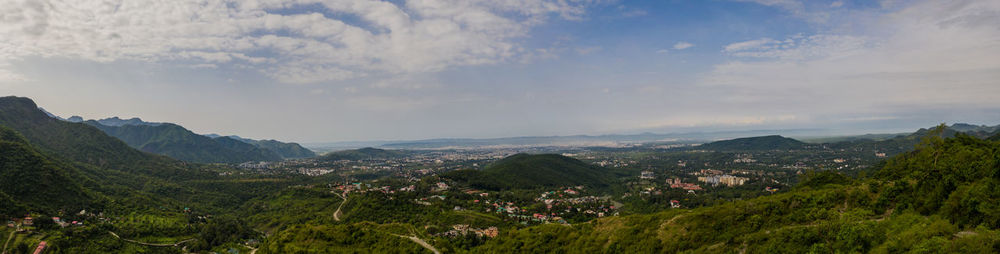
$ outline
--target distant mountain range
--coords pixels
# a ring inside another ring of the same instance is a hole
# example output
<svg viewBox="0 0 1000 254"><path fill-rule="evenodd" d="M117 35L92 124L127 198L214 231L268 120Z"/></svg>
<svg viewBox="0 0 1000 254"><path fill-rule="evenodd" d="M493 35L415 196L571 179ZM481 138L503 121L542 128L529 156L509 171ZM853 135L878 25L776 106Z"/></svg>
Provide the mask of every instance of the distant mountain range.
<svg viewBox="0 0 1000 254"><path fill-rule="evenodd" d="M147 152L165 155L184 161L203 163L237 163L251 161L276 161L281 160L281 156L272 151L259 148L253 145L249 144L226 137L212 138L196 134L178 125L172 124L148 125L129 125L113 126L103 125L99 121L90 120L83 122L103 131L109 135L117 138L137 149Z"/></svg>
<svg viewBox="0 0 1000 254"><path fill-rule="evenodd" d="M317 153L303 147L297 143L288 143L275 140L259 140L249 139L234 135L224 136L216 134L207 134L203 136L214 138L220 138L224 137L240 141L246 143L254 145L260 148L270 150L275 152L283 158L287 159L300 158L306 158L315 157Z"/></svg>
<svg viewBox="0 0 1000 254"><path fill-rule="evenodd" d="M89 120L83 121L81 117L75 116L65 120L72 122L81 122L95 127L114 137L118 138L134 148L147 152L165 155L184 161L203 163L237 163L251 161L277 161L289 158L304 158L317 156L313 152L295 143L286 143L273 140L257 140L247 139L236 136L222 136L214 134L200 135L176 124L147 122L137 118L123 119L116 117L97 120Z"/></svg>
<svg viewBox="0 0 1000 254"><path fill-rule="evenodd" d="M665 134L651 133L598 135L544 136L511 137L499 138L450 138L404 141L373 141L351 142L309 143L303 144L311 149L319 151L332 151L365 147L374 147L392 149L455 149L490 148L545 147L627 147L639 144L696 144L709 141L744 137L774 135L809 136L818 136L824 134L826 130L816 129L784 129L782 130L752 130L670 133Z"/></svg>

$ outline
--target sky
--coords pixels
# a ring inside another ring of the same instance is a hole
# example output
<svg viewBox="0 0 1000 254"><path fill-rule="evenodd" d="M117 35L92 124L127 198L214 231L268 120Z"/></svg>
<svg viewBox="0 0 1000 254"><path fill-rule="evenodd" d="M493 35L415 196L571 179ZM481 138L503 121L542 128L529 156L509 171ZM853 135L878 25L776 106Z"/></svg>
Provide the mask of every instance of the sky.
<svg viewBox="0 0 1000 254"><path fill-rule="evenodd" d="M620 1L610 0L163 0L0 0L0 95L26 96L53 114L97 119L116 116L179 124L197 132L301 142L396 140L454 137L469 138L524 136L771 129L823 129L835 133L872 133L905 131L945 123L1000 124L1000 0L916 1L876 0L692 0Z"/></svg>

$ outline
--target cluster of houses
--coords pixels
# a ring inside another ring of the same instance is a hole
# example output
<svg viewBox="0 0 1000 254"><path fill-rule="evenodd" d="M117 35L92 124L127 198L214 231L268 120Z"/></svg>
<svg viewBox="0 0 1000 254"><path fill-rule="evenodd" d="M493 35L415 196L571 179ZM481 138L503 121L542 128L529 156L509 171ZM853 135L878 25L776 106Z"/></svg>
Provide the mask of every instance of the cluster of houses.
<svg viewBox="0 0 1000 254"><path fill-rule="evenodd" d="M7 221L6 226L10 228L16 228L16 232L27 232L33 230L36 223L36 218L29 215L22 218L13 218ZM83 226L85 222L81 221L72 221L64 220L59 217L51 217L52 222L59 226L63 228L71 226ZM81 211L84 212L80 215L85 215L85 211Z"/></svg>
<svg viewBox="0 0 1000 254"><path fill-rule="evenodd" d="M439 192L448 190L450 187L449 185L443 182L437 182L432 190L432 192Z"/></svg>
<svg viewBox="0 0 1000 254"><path fill-rule="evenodd" d="M650 180L655 179L655 173L647 170L648 171L641 171L640 174L640 179L646 180Z"/></svg>
<svg viewBox="0 0 1000 254"><path fill-rule="evenodd" d="M708 184L712 184L714 186L721 184L731 187L738 186L745 184L750 179L745 177L740 177L729 175L715 175L711 176L706 176L698 177L698 181L704 182Z"/></svg>
<svg viewBox="0 0 1000 254"><path fill-rule="evenodd" d="M683 183L681 179L679 178L671 178L673 179L668 179L667 178L666 183L670 185L670 188L677 189L682 189L690 191L688 192L699 191L703 189L698 185L693 183Z"/></svg>
<svg viewBox="0 0 1000 254"><path fill-rule="evenodd" d="M495 238L499 233L498 227L489 227L484 229L476 228L472 228L466 224L457 224L453 225L451 230L443 232L436 236L443 236L452 238L461 236L465 236L473 234L480 238L484 237Z"/></svg>
<svg viewBox="0 0 1000 254"><path fill-rule="evenodd" d="M268 162L262 162L246 162L238 164L237 167L243 169L268 169L272 168L272 164Z"/></svg>

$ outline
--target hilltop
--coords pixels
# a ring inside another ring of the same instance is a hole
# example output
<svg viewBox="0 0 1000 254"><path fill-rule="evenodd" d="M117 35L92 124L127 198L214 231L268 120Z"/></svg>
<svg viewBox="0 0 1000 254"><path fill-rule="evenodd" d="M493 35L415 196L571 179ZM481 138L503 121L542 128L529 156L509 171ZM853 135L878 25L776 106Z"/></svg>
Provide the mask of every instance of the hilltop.
<svg viewBox="0 0 1000 254"><path fill-rule="evenodd" d="M627 175L623 171L605 168L588 164L573 158L554 154L542 154L538 155L522 154L516 154L496 162L482 170L459 170L442 174L441 177L451 179L457 182L465 183L476 188L495 190L528 189L576 186L581 185L590 188L606 190L622 176Z"/></svg>
<svg viewBox="0 0 1000 254"><path fill-rule="evenodd" d="M311 150L304 148L300 144L291 142L283 142L275 140L255 140L234 135L224 136L216 134L206 134L205 136L215 139L225 137L237 140L249 144L251 144L260 148L272 151L276 153L282 157L287 159L316 157L316 153Z"/></svg>
<svg viewBox="0 0 1000 254"><path fill-rule="evenodd" d="M331 152L321 156L317 159L324 161L351 160L371 160L378 159L382 160L387 159L393 159L403 157L409 154L409 152L398 150L388 150L368 147L364 148Z"/></svg>
<svg viewBox="0 0 1000 254"><path fill-rule="evenodd" d="M212 138L196 134L176 124L165 123L157 125L148 125L142 124L138 125L128 124L117 126L104 125L97 121L90 120L83 122L101 130L111 136L118 138L132 147L146 152L164 155L177 159L189 162L212 163L238 163L250 161L277 161L282 159L280 155L272 151L226 137Z"/></svg>
<svg viewBox="0 0 1000 254"><path fill-rule="evenodd" d="M777 135L769 135L771 136L766 136L742 138L712 142L697 147L696 149L711 150L779 150L800 149L806 147L808 144L797 140Z"/></svg>

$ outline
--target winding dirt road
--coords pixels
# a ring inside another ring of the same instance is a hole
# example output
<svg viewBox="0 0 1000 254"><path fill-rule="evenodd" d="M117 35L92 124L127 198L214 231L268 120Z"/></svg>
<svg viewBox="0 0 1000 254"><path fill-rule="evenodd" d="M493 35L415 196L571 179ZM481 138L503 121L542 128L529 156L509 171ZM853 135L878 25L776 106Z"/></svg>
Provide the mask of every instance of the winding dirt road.
<svg viewBox="0 0 1000 254"><path fill-rule="evenodd" d="M340 216L342 207L346 204L347 201L346 192L344 194L334 193L343 199L342 203L340 204L334 214L333 214L335 221L340 221Z"/></svg>
<svg viewBox="0 0 1000 254"><path fill-rule="evenodd" d="M140 242L139 241L122 238L120 236L113 232L109 231L109 233L118 239L128 242L147 246L158 247L177 247L181 244L187 242L195 240L194 238L183 240L173 244L159 244Z"/></svg>
<svg viewBox="0 0 1000 254"><path fill-rule="evenodd" d="M415 236L407 236L395 234L391 234L398 237L406 238L414 242L431 251L436 254L441 254L441 252L431 245L425 241Z"/></svg>
<svg viewBox="0 0 1000 254"><path fill-rule="evenodd" d="M10 233L7 239L7 240L4 245L2 250L2 254L6 254L6 250L11 239L13 238L14 234L17 230L17 228L15 228L15 230ZM18 229L19 227L21 225L18 225Z"/></svg>

